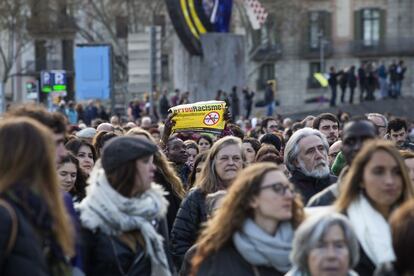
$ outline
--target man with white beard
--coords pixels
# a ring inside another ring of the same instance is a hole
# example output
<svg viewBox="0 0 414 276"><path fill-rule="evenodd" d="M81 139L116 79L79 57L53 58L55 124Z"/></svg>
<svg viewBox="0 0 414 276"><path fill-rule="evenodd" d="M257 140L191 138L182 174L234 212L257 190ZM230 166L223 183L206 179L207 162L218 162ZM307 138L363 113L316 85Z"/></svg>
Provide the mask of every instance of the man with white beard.
<svg viewBox="0 0 414 276"><path fill-rule="evenodd" d="M294 133L286 145L284 153L284 162L291 173L292 177L289 179L294 185L297 191L301 194L304 204L315 194L321 191L333 183L335 183L337 179L335 175L330 174L328 155L329 145L325 136L319 130L308 128L303 128Z"/></svg>

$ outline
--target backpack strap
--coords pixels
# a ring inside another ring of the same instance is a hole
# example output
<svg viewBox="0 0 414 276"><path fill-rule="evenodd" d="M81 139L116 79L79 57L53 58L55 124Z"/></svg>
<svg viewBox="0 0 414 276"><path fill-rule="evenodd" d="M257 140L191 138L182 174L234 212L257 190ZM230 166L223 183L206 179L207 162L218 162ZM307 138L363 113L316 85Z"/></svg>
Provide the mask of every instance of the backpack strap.
<svg viewBox="0 0 414 276"><path fill-rule="evenodd" d="M2 199L0 199L0 206L4 207L6 209L10 216L12 220L11 231L7 246L6 252L6 256L8 256L11 252L15 244L17 235L18 227L18 222L17 215L13 207L6 200Z"/></svg>

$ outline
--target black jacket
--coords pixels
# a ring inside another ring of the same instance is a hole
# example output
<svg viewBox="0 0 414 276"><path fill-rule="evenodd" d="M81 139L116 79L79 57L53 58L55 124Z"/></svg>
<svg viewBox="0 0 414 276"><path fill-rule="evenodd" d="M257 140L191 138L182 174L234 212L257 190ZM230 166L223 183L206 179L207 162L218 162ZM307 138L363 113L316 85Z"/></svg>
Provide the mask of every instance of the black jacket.
<svg viewBox="0 0 414 276"><path fill-rule="evenodd" d="M151 263L150 258L145 252L141 246L137 246L137 252L134 253L128 246L115 237L111 237L99 231L95 233L83 228L82 233L82 242L84 262L84 270L87 276L124 275L151 275Z"/></svg>
<svg viewBox="0 0 414 276"><path fill-rule="evenodd" d="M194 244L198 236L201 224L207 220L207 217L205 203L205 194L201 190L196 188L190 191L183 201L177 214L171 233L171 253L174 259L175 264L177 268L180 268L183 260L184 255L189 248Z"/></svg>
<svg viewBox="0 0 414 276"><path fill-rule="evenodd" d="M343 180L343 179L349 170L349 166L345 166L342 170L337 180L337 182L329 186L320 192L311 197L308 202L306 206L309 207L316 207L327 206L332 205L339 195L339 188Z"/></svg>
<svg viewBox="0 0 414 276"><path fill-rule="evenodd" d="M42 247L39 238L29 220L24 216L19 207L11 203L17 215L17 236L13 248L7 257L5 253L10 236L12 227L12 219L8 211L4 207L0 206L0 275L9 276L31 275L32 276L43 276L50 275L47 264L42 251Z"/></svg>
<svg viewBox="0 0 414 276"><path fill-rule="evenodd" d="M290 182L294 184L296 190L301 194L303 202L306 205L309 199L314 195L320 192L329 186L337 181L337 177L331 174L324 178L316 178L304 175L300 170L294 170L290 179L289 178Z"/></svg>
<svg viewBox="0 0 414 276"><path fill-rule="evenodd" d="M316 207L327 206L332 205L337 198L338 192L338 184L336 183L329 186L320 192L311 197L306 206L307 207Z"/></svg>
<svg viewBox="0 0 414 276"><path fill-rule="evenodd" d="M256 276L254 275L268 276L266 275L273 276L283 275L286 274L278 271L272 267L254 266L246 261L237 250L232 242L230 244L225 246L215 253L205 259L202 263L198 271L197 276L230 276L234 275L241 276ZM258 274L254 272L255 268Z"/></svg>
<svg viewBox="0 0 414 276"><path fill-rule="evenodd" d="M360 276L370 276L374 274L376 268L374 263L372 262L364 251L361 245L360 247L360 257L359 261L357 265L354 269Z"/></svg>
<svg viewBox="0 0 414 276"><path fill-rule="evenodd" d="M149 255L146 255L141 245L137 243L137 249L135 253L123 242L117 237L107 235L99 230L93 232L84 228L82 230L82 253L84 266L84 270L87 276L91 275L104 276L106 275L111 276L122 275L133 276L137 275L141 276L151 275L151 263ZM164 248L171 271L173 271L172 261L167 246L169 239L167 231L166 219L159 221L155 227L158 233L164 237Z"/></svg>

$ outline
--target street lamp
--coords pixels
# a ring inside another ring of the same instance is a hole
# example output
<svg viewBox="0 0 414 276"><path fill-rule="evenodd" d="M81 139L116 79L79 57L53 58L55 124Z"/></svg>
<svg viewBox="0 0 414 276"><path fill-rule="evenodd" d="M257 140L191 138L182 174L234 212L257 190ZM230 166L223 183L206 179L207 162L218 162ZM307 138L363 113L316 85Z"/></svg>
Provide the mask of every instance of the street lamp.
<svg viewBox="0 0 414 276"><path fill-rule="evenodd" d="M321 30L318 35L319 39L320 58L320 64L321 72L325 72L325 44L326 46L328 42L325 38L322 30Z"/></svg>

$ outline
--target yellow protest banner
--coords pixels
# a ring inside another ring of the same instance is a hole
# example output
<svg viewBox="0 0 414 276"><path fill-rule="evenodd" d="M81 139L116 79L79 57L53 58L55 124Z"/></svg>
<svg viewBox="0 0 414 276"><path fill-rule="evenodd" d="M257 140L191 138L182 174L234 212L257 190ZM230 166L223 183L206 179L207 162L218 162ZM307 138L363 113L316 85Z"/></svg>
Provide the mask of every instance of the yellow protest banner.
<svg viewBox="0 0 414 276"><path fill-rule="evenodd" d="M180 105L170 108L169 111L175 114L174 119L176 123L172 130L173 132L180 131L192 131L213 132L217 133L222 131L225 126L224 115L226 104L224 101L206 101L202 102L198 102L190 104Z"/></svg>
<svg viewBox="0 0 414 276"><path fill-rule="evenodd" d="M316 80L318 80L318 81L322 87L327 87L328 85L328 81L326 77L321 73L314 73L313 75Z"/></svg>

